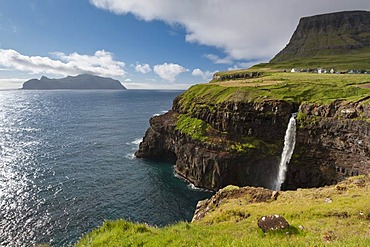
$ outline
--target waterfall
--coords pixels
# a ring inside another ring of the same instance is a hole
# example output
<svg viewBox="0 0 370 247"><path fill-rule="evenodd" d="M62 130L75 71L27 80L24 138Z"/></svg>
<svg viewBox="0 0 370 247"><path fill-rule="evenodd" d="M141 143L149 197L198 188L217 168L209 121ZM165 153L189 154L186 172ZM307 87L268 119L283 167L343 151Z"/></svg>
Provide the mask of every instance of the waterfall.
<svg viewBox="0 0 370 247"><path fill-rule="evenodd" d="M296 122L295 118L297 114L298 113L293 113L289 121L284 140L284 146L279 166L278 174L276 179L274 182L273 189L276 190L281 190L281 186L285 180L286 173L287 169L287 166L292 156L294 150L296 139Z"/></svg>

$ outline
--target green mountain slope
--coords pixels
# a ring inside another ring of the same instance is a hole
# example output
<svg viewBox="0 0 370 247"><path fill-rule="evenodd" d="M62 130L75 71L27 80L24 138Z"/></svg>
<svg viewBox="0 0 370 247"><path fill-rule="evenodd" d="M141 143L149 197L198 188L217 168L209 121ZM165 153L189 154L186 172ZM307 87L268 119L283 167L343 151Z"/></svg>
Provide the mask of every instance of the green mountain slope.
<svg viewBox="0 0 370 247"><path fill-rule="evenodd" d="M299 23L290 41L285 48L276 55L268 64L260 65L260 67L281 68L297 67L302 68L314 68L321 67L341 69L370 69L370 59L368 59L370 55L370 12L366 11L348 11L342 12L326 14L302 18Z"/></svg>

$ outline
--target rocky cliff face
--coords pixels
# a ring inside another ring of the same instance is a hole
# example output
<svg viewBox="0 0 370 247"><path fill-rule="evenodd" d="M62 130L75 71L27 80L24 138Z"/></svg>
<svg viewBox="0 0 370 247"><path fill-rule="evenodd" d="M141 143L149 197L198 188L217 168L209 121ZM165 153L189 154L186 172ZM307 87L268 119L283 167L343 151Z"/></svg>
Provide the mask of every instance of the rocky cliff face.
<svg viewBox="0 0 370 247"><path fill-rule="evenodd" d="M270 62L274 63L281 62L293 59L308 57L313 57L319 55L343 54L366 48L370 48L370 12L366 11L346 11L344 12L333 13L301 18L301 19L290 41L285 48L274 57Z"/></svg>
<svg viewBox="0 0 370 247"><path fill-rule="evenodd" d="M352 176L362 174L366 174L370 172L370 105L359 102L347 103L339 100L327 105L311 104L302 104L299 109L299 115L298 119L299 127L297 133L297 148L295 152L296 156L290 164L286 182L284 185L286 189L295 189L299 183L299 187L306 187L326 185L335 183L347 176ZM306 169L307 164L314 165L314 169L310 171Z"/></svg>
<svg viewBox="0 0 370 247"><path fill-rule="evenodd" d="M172 110L161 116L153 117L150 121L150 126L136 154L140 158L150 158L165 159L176 162L176 172L197 186L209 189L216 190L230 184L241 186L261 186L269 188L276 177L280 155L283 147L284 136L291 113L298 111L298 122L296 150L290 163L286 181L283 185L283 189L294 189L300 187L315 187L335 183L347 175L353 175L370 172L370 124L368 120L370 116L370 105L359 102L349 104L338 101L328 105L303 104L299 105L284 101L270 100L255 102L225 102L213 105L195 104L190 110L181 104L181 95L174 102ZM205 140L200 140L191 136L177 127L178 121L180 115L186 115L192 118L204 121L208 126Z"/></svg>

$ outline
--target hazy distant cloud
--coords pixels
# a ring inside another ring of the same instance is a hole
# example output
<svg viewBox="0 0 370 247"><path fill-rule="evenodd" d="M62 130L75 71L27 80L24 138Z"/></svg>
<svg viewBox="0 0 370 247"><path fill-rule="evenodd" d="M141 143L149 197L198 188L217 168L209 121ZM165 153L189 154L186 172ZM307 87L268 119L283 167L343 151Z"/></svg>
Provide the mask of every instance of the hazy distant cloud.
<svg viewBox="0 0 370 247"><path fill-rule="evenodd" d="M56 52L50 53L57 59L52 59L48 57L22 55L16 51L11 49L0 49L0 68L5 68L35 74L50 74L67 76L65 75L75 75L83 73L87 73L96 75L112 77L118 77L123 76L127 73L124 70L125 62L115 61L112 53L102 50L96 51L94 55L81 55L77 53L73 53L67 55L61 52Z"/></svg>
<svg viewBox="0 0 370 247"><path fill-rule="evenodd" d="M145 74L151 72L152 70L149 64L137 64L135 67L135 71Z"/></svg>
<svg viewBox="0 0 370 247"><path fill-rule="evenodd" d="M7 79L0 78L0 89L8 89L21 88L22 84L28 79L18 78L5 78Z"/></svg>
<svg viewBox="0 0 370 247"><path fill-rule="evenodd" d="M203 72L201 69L197 68L192 71L192 75L194 76L198 76L202 77L203 80L210 80L215 72L208 71L208 70Z"/></svg>
<svg viewBox="0 0 370 247"><path fill-rule="evenodd" d="M236 63L231 67L228 68L228 70L237 70L250 68L252 66L256 64L259 64L264 62L266 61L258 60L253 60L249 62L244 62Z"/></svg>
<svg viewBox="0 0 370 247"><path fill-rule="evenodd" d="M231 64L233 63L233 59L230 57L220 58L219 56L212 54L207 54L204 56L216 64Z"/></svg>
<svg viewBox="0 0 370 247"><path fill-rule="evenodd" d="M177 76L182 73L188 71L187 69L180 65L171 63L166 63L159 65L155 65L153 71L160 77L165 80L172 82L174 82Z"/></svg>
<svg viewBox="0 0 370 247"><path fill-rule="evenodd" d="M287 0L235 0L231 1L217 0L188 1L178 0L105 0L90 0L91 4L99 8L105 9L117 14L133 13L137 18L147 21L160 20L170 24L179 24L183 26L187 33L185 37L186 41L220 48L232 59L269 59L285 46L297 25L300 17L344 10L364 9L370 10L370 0L313 0L309 1Z"/></svg>

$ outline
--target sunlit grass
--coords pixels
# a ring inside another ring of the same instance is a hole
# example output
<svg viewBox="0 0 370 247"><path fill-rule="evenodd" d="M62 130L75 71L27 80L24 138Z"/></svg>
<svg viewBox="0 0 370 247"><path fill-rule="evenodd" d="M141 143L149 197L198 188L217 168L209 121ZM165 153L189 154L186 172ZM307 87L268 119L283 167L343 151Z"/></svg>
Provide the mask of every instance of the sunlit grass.
<svg viewBox="0 0 370 247"><path fill-rule="evenodd" d="M276 72L270 72L260 77L249 79L238 79L227 81L216 81L206 84L195 85L182 94L180 98L179 104L182 110L186 112L196 112L198 108L206 107L212 110L215 105L225 102L255 102L267 100L283 100L299 104L303 102L318 103L329 103L337 100L352 101L358 101L370 95L370 74L323 74Z"/></svg>
<svg viewBox="0 0 370 247"><path fill-rule="evenodd" d="M174 225L162 228L151 227L144 224L136 224L122 220L114 221L106 221L103 226L85 236L76 246L323 246L330 243L330 246L370 246L370 186L369 177L359 176L350 179L337 186L333 186L315 189L305 189L282 192L276 201L250 204L248 198L248 192L235 198L226 198L201 220L193 223L180 222ZM262 215L279 214L286 218L291 226L290 230L264 234L257 226L257 221ZM234 190L238 187L229 187Z"/></svg>

